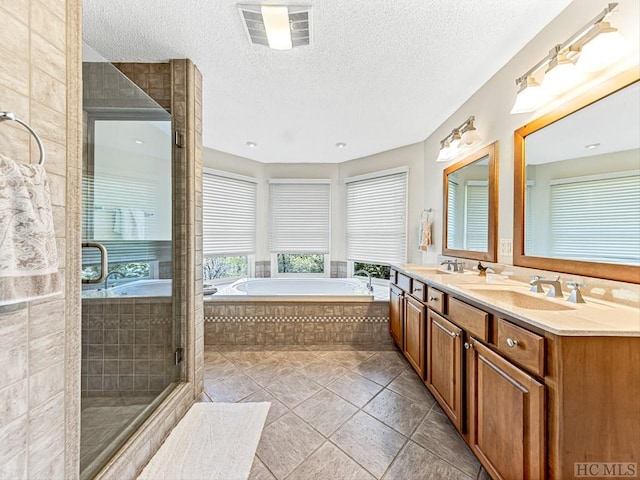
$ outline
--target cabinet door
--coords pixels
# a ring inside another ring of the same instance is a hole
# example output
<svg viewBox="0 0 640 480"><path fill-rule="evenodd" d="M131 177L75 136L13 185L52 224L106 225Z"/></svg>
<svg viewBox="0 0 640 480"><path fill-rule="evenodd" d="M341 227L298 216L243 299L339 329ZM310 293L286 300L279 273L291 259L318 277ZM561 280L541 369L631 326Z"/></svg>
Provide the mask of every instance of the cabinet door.
<svg viewBox="0 0 640 480"><path fill-rule="evenodd" d="M403 291L392 286L390 292L390 316L389 323L390 333L396 344L403 351L403 334L404 312L404 296Z"/></svg>
<svg viewBox="0 0 640 480"><path fill-rule="evenodd" d="M545 452L544 423L545 395L544 386L529 375L478 342L473 340L472 384L470 421L472 425L470 435L472 448L492 478L508 480L515 479L537 480L545 477Z"/></svg>
<svg viewBox="0 0 640 480"><path fill-rule="evenodd" d="M463 408L462 404L463 382L463 345L462 330L436 313L429 310L427 324L427 366L426 385L438 401L440 405L459 431L462 431Z"/></svg>
<svg viewBox="0 0 640 480"><path fill-rule="evenodd" d="M404 333L405 337L404 346L404 354L421 378L424 378L424 357L425 335L425 318L426 308L423 304L411 297L405 296L405 314Z"/></svg>

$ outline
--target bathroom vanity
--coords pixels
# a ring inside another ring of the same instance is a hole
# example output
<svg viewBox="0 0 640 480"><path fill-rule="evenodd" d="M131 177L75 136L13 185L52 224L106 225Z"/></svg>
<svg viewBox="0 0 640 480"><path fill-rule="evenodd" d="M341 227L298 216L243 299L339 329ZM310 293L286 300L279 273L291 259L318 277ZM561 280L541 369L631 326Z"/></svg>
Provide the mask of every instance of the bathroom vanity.
<svg viewBox="0 0 640 480"><path fill-rule="evenodd" d="M501 278L481 277L476 272L464 274L444 272L435 267L405 265L394 267L391 273L390 318L390 335L493 479L573 479L585 463L637 464L640 454L640 310L588 298L586 304L576 304L529 291L529 285Z"/></svg>

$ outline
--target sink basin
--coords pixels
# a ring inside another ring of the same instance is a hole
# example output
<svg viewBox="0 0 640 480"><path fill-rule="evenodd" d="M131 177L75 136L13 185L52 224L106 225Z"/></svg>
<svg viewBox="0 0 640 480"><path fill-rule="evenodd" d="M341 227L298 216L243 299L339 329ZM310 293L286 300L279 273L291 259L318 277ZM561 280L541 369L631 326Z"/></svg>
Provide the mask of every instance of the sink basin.
<svg viewBox="0 0 640 480"><path fill-rule="evenodd" d="M550 301L543 298L539 298L516 291L511 290L482 288L472 288L473 292L487 297L492 300L507 303L520 308L535 310L558 311L574 310L574 307Z"/></svg>
<svg viewBox="0 0 640 480"><path fill-rule="evenodd" d="M408 270L415 271L418 273L429 274L452 274L455 272L451 271L448 271L440 269L433 267L412 267Z"/></svg>

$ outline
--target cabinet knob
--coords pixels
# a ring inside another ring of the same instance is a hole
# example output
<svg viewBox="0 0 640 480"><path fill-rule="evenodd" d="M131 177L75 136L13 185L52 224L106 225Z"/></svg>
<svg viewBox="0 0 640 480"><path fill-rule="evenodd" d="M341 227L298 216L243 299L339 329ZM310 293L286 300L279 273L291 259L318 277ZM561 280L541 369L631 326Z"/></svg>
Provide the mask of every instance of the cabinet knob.
<svg viewBox="0 0 640 480"><path fill-rule="evenodd" d="M473 344L469 342L465 342L464 345L465 350L469 350L469 349L473 348Z"/></svg>
<svg viewBox="0 0 640 480"><path fill-rule="evenodd" d="M506 341L507 346L511 348L518 346L518 341L510 338L507 338Z"/></svg>
<svg viewBox="0 0 640 480"><path fill-rule="evenodd" d="M429 299L429 301L437 301L438 299L438 297L430 296Z"/></svg>
<svg viewBox="0 0 640 480"><path fill-rule="evenodd" d="M453 338L455 338L459 335L455 332L449 332L449 335Z"/></svg>

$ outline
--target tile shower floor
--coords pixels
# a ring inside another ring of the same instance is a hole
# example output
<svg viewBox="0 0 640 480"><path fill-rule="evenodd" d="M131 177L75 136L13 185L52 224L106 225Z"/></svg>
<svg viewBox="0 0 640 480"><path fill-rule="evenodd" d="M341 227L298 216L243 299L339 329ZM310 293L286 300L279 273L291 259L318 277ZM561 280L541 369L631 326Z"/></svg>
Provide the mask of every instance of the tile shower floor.
<svg viewBox="0 0 640 480"><path fill-rule="evenodd" d="M291 480L390 479L407 480L434 479L489 479L486 473L403 356L396 351L245 350L205 347L205 401L236 402L269 401L271 406L253 464L250 480Z"/></svg>
<svg viewBox="0 0 640 480"><path fill-rule="evenodd" d="M155 397L144 396L140 397L83 397L81 409L81 448L80 457L81 471L85 470L90 464L101 456L126 427L131 425L144 409L148 407Z"/></svg>

